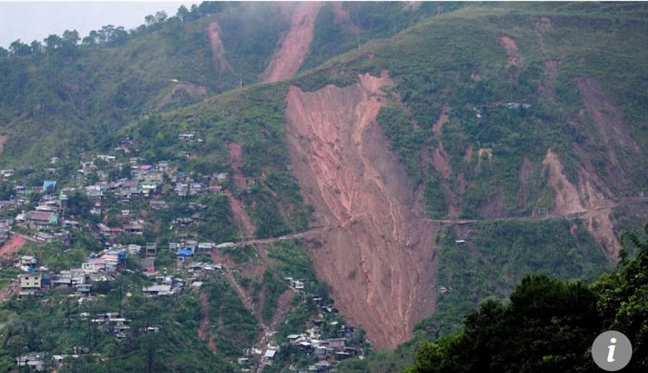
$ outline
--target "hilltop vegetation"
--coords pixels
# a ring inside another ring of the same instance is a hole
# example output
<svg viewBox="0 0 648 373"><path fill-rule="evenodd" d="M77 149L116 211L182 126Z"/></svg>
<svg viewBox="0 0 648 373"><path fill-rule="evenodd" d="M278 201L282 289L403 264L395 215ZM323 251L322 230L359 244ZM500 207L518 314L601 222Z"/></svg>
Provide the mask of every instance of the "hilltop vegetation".
<svg viewBox="0 0 648 373"><path fill-rule="evenodd" d="M599 372L591 357L591 344L598 334L608 330L622 331L632 342L633 352L631 363L624 369L631 372L645 371L647 353L644 341L648 329L643 297L647 284L644 276L637 275L648 270L648 242L634 234L624 235L628 245L635 245L640 251L636 258L624 263L619 270L602 278L590 286L577 282L566 283L540 275L526 276L510 296L510 302L488 300L482 303L479 309L466 317L462 331L433 343L426 342L416 352L416 364L407 368L402 372L439 372L566 371ZM648 224L644 228L648 234Z"/></svg>

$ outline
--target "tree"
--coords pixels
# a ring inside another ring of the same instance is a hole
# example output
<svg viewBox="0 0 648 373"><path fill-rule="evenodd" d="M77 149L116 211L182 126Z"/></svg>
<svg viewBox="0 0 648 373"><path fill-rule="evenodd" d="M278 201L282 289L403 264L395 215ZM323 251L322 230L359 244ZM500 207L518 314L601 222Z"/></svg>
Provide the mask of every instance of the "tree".
<svg viewBox="0 0 648 373"><path fill-rule="evenodd" d="M156 20L154 16L152 15L147 15L145 18L146 25L149 27L156 23Z"/></svg>
<svg viewBox="0 0 648 373"><path fill-rule="evenodd" d="M31 48L32 52L36 53L44 51L43 50L43 48L42 43L39 42L35 40L31 42Z"/></svg>
<svg viewBox="0 0 648 373"><path fill-rule="evenodd" d="M116 28L112 25L104 25L106 26L102 26L101 30L98 31L97 34L100 41L105 43L109 42L113 39L113 35Z"/></svg>
<svg viewBox="0 0 648 373"><path fill-rule="evenodd" d="M532 275L524 278L513 293L508 304L492 299L485 301L478 310L468 315L464 323L464 329L451 337L444 338L433 344L429 343L422 345L417 352L417 363L405 371L409 373L426 372L514 372L577 371L588 364L587 349L602 328L601 320L596 310L596 296L588 287L580 283L566 283L541 275Z"/></svg>
<svg viewBox="0 0 648 373"><path fill-rule="evenodd" d="M9 52L14 55L19 56L25 56L31 54L32 50L28 45L23 43L18 39L10 44L9 48Z"/></svg>
<svg viewBox="0 0 648 373"><path fill-rule="evenodd" d="M178 10L176 16L179 18L183 25L184 25L185 20L188 19L190 13L186 6L182 5L178 8Z"/></svg>
<svg viewBox="0 0 648 373"><path fill-rule="evenodd" d="M83 38L82 43L83 46L91 46L96 45L96 40L95 38L90 36L87 36Z"/></svg>
<svg viewBox="0 0 648 373"><path fill-rule="evenodd" d="M80 39L78 31L74 30L73 31L66 30L63 34L62 39L63 43L72 46L76 46L78 43Z"/></svg>
<svg viewBox="0 0 648 373"><path fill-rule="evenodd" d="M166 21L167 17L167 14L164 10L156 12L155 17L157 23L160 23Z"/></svg>
<svg viewBox="0 0 648 373"><path fill-rule="evenodd" d="M44 40L46 48L46 51L51 52L62 47L62 40L60 36L53 34L51 34L46 38Z"/></svg>

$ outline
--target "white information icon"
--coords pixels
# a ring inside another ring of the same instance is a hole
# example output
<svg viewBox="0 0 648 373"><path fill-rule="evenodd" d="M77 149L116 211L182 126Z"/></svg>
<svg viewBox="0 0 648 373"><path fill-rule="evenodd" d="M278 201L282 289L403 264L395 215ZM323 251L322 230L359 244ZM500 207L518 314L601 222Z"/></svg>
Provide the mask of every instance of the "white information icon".
<svg viewBox="0 0 648 373"><path fill-rule="evenodd" d="M591 354L594 361L600 368L606 371L617 371L623 369L630 362L632 354L632 345L628 338L623 334L617 331L608 331L601 334L593 341Z"/></svg>

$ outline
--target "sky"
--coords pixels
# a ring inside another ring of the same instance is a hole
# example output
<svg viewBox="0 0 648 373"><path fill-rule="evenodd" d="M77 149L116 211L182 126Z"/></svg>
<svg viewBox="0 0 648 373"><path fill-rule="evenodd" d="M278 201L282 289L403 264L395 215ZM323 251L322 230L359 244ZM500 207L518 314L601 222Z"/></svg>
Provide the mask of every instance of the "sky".
<svg viewBox="0 0 648 373"><path fill-rule="evenodd" d="M127 30L135 28L145 23L144 18L148 15L154 15L157 11L164 10L170 18L177 13L177 9L183 4L189 9L193 3L199 5L200 1L66 1L8 1L0 0L0 47L8 48L13 41L19 39L24 43L29 44L34 40L42 41L51 34L62 35L65 30L77 30L81 38L87 36L91 30L99 30L103 25L123 26Z"/></svg>

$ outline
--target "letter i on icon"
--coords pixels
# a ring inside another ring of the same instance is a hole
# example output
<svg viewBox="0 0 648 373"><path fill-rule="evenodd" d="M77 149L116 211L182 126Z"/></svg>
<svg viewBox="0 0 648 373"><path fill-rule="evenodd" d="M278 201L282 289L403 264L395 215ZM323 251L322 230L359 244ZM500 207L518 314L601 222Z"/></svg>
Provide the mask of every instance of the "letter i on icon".
<svg viewBox="0 0 648 373"><path fill-rule="evenodd" d="M614 345L617 341L617 339L615 338L611 338L610 341L613 344L608 346L608 353L607 362L614 362L614 354L616 346Z"/></svg>

